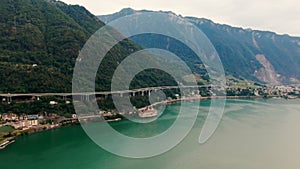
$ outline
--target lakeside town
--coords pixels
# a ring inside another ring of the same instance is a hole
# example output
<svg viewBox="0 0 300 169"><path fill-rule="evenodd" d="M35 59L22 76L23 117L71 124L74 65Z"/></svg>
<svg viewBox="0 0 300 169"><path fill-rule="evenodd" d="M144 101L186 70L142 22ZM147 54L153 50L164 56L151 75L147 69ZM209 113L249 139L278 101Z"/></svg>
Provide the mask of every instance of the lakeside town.
<svg viewBox="0 0 300 169"><path fill-rule="evenodd" d="M11 112L0 112L0 149L2 149L14 142L14 138L18 136L27 135L33 133L51 129L58 128L62 126L78 124L79 120L76 114L74 113L68 116L68 117L53 113L42 112L35 114L28 113L18 114ZM277 86L271 87L249 88L240 88L232 87L228 86L226 90L227 94L226 98L259 98L278 97L288 99L295 99L300 97L300 86ZM203 99L208 99L219 96L211 90L207 92L210 94L206 96L202 96L201 93L193 91L188 95L182 97L178 94L175 94L175 98L169 97L165 100L137 109L133 112L128 112L127 114L133 117L142 118L150 118L158 116L157 110L154 108L162 104L168 104L181 101L189 101ZM125 113L114 110L109 111L102 110L96 115L88 118L103 117L106 121L110 122L119 121L123 119ZM59 103L55 101L49 101L49 106L55 106ZM71 104L71 101L65 101L64 105L65 104ZM2 100L3 103L7 100Z"/></svg>

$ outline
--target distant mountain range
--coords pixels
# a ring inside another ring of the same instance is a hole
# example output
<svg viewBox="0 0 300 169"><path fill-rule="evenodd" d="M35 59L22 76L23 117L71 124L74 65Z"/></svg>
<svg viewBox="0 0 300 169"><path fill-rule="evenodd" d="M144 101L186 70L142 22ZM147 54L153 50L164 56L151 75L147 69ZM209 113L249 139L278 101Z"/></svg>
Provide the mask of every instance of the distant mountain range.
<svg viewBox="0 0 300 169"><path fill-rule="evenodd" d="M223 64L226 74L241 79L246 79L265 84L284 84L299 83L300 75L300 38L286 35L279 35L272 32L238 28L215 23L209 19L190 17L184 17L189 21L194 24L203 31L215 47ZM155 47L170 50L189 63L193 63L193 61L196 57L185 48L180 48L176 42L170 42L167 37L159 37L155 35L149 36L141 36L132 39L144 48L151 47ZM146 10L138 11L129 8L125 8L119 12L109 15L99 16L99 19L106 23L127 15L144 12L154 12ZM157 41L171 43L167 45L155 45ZM200 66L199 65L198 61L194 61L194 67ZM176 15L172 12L164 12L173 15Z"/></svg>

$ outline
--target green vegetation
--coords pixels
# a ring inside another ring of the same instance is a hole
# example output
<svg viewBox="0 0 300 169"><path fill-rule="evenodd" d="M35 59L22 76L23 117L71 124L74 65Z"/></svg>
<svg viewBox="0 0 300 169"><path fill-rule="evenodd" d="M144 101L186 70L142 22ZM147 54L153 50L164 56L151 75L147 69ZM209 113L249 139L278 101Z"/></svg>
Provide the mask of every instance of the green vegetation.
<svg viewBox="0 0 300 169"><path fill-rule="evenodd" d="M0 75L0 93L29 93L62 92L71 92L73 69L80 50L85 43L92 34L104 25L101 21L89 12L83 7L76 5L67 5L62 2L39 0L5 0L1 3L0 12L0 70L2 73ZM138 50L142 49L129 40L126 39L112 48L101 64L96 79L96 90L101 91L110 90L110 82L113 74L119 63L128 55ZM161 81L157 82L152 78L157 75L158 79L164 79L164 84L169 81L169 78L165 79L166 75L161 75L161 73L148 73L142 74L147 76L138 78L138 81L133 83L133 87L145 86L148 84L152 86L160 84Z"/></svg>
<svg viewBox="0 0 300 169"><path fill-rule="evenodd" d="M0 15L0 72L1 70L0 93L51 92L61 92L70 91L71 87L71 81L73 68L79 51L87 39L92 34L104 24L82 7L76 6L70 6L60 2L50 2L43 0L1 0ZM32 64L37 64L35 68Z"/></svg>
<svg viewBox="0 0 300 169"><path fill-rule="evenodd" d="M14 128L10 126L3 126L1 127L0 128L0 134L7 133L14 131Z"/></svg>
<svg viewBox="0 0 300 169"><path fill-rule="evenodd" d="M37 114L45 112L50 113L58 114L59 115L68 117L75 112L72 104L66 104L65 100L54 97L42 97L38 100L31 102L19 102L21 103L12 102L11 104L1 103L0 106L0 113L14 113L18 115L25 114ZM50 101L55 101L59 104L55 105L49 105Z"/></svg>

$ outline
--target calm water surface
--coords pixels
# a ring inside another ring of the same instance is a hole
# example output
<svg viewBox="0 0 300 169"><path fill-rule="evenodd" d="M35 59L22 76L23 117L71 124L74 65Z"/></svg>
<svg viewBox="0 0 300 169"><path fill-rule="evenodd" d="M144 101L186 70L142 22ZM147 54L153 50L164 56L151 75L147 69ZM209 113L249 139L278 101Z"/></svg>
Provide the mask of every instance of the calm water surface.
<svg viewBox="0 0 300 169"><path fill-rule="evenodd" d="M94 169L300 169L300 100L290 100L274 99L262 100L258 99L256 100L227 100L225 114L219 127L213 137L205 145L198 145L198 140L199 134L209 108L209 101L201 101L201 106L197 121L194 127L186 139L174 149L162 155L153 158L143 159L131 159L119 157L108 152L100 148L88 138L80 126L76 126L38 133L28 136L17 138L15 143L0 152L0 169ZM156 121L146 125L135 124L129 121L123 121L110 124L117 130L126 135L141 137L146 137L155 135L162 132L172 125L176 117L180 104L175 104L167 106L163 115ZM116 140L112 140L111 144L122 144ZM190 103L191 110L195 105L195 103Z"/></svg>

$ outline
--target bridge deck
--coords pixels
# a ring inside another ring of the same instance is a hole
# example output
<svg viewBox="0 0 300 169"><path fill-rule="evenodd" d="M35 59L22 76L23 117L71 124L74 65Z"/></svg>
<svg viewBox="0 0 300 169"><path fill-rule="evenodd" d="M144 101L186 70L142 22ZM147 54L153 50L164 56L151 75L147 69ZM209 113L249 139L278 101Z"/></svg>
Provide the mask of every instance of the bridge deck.
<svg viewBox="0 0 300 169"><path fill-rule="evenodd" d="M154 87L135 89L131 90L113 91L94 92L90 92L74 93L28 93L10 94L12 93L4 94L0 94L0 97L33 97L52 96L63 96L61 97L68 96L81 96L100 95L119 94L132 93L148 91L160 90L169 89L179 89L194 88L213 87L212 85L199 85L197 86L166 86Z"/></svg>

